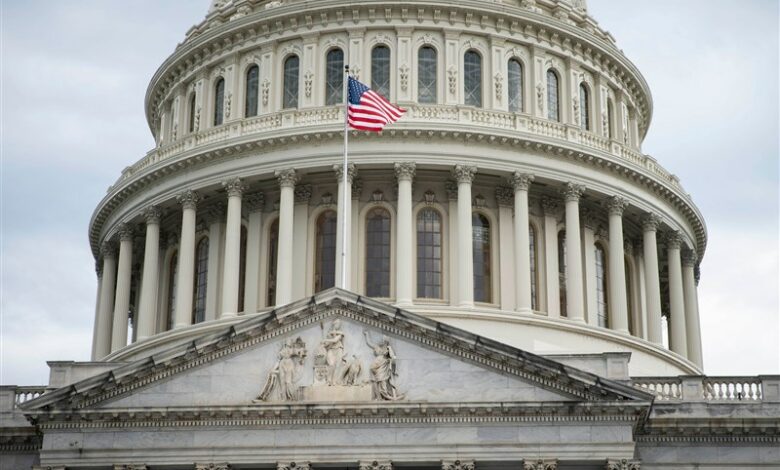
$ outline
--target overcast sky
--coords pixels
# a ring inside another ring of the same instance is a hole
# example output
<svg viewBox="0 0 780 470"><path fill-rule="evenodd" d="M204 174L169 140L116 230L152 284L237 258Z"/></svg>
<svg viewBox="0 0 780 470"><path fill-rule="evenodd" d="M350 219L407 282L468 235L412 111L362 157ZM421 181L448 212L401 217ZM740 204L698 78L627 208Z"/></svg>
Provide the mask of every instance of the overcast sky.
<svg viewBox="0 0 780 470"><path fill-rule="evenodd" d="M47 384L47 360L89 360L96 293L94 262L88 245L87 228L91 212L124 167L140 159L154 144L143 115L143 99L148 80L190 27L204 17L209 0L0 0L2 7L2 242L2 354L0 384ZM645 75L654 96L654 118L643 149L678 176L705 216L710 234L699 289L706 373L710 374L747 375L780 371L780 326L778 296L778 87L778 1L770 0L588 0L590 13L617 38L618 44Z"/></svg>

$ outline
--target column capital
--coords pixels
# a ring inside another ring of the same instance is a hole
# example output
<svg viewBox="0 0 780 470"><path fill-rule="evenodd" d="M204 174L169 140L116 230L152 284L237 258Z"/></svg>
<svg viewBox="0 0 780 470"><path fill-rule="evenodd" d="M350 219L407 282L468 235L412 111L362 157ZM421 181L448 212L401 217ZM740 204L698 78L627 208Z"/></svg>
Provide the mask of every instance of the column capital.
<svg viewBox="0 0 780 470"><path fill-rule="evenodd" d="M582 208L580 211L580 216L584 227L594 231L595 232L598 228L598 218L593 210L589 208Z"/></svg>
<svg viewBox="0 0 780 470"><path fill-rule="evenodd" d="M618 196L613 196L607 199L606 205L608 209L610 216L622 216L624 211L628 204L628 202L625 198Z"/></svg>
<svg viewBox="0 0 780 470"><path fill-rule="evenodd" d="M653 213L647 213L642 219L642 225L643 231L648 232L648 231L653 232L657 231L658 227L660 226L661 220L657 214Z"/></svg>
<svg viewBox="0 0 780 470"><path fill-rule="evenodd" d="M682 265L685 267L694 267L698 259L696 252L693 250L684 250L682 253Z"/></svg>
<svg viewBox="0 0 780 470"><path fill-rule="evenodd" d="M308 204L312 194L312 186L309 184L304 184L295 186L294 191L294 204Z"/></svg>
<svg viewBox="0 0 780 470"><path fill-rule="evenodd" d="M112 258L116 257L116 244L111 241L107 241L102 244L100 249L100 253L103 258Z"/></svg>
<svg viewBox="0 0 780 470"><path fill-rule="evenodd" d="M356 166L352 163L347 164L347 177L350 184L354 181L354 179L357 175L357 171ZM334 164L333 167L334 172L336 173L337 179L340 183L343 179L343 164Z"/></svg>
<svg viewBox="0 0 780 470"><path fill-rule="evenodd" d="M153 205L148 207L143 210L143 216L147 225L154 224L159 225L161 220L162 215L162 211L160 207L155 205Z"/></svg>
<svg viewBox="0 0 780 470"><path fill-rule="evenodd" d="M458 197L458 192L457 183L451 180L447 180L445 183L445 190L447 194L448 201L457 201Z"/></svg>
<svg viewBox="0 0 780 470"><path fill-rule="evenodd" d="M99 260L95 260L95 269L98 279L102 278L103 272L103 262L102 264Z"/></svg>
<svg viewBox="0 0 780 470"><path fill-rule="evenodd" d="M294 169L285 169L283 170L277 170L274 174L277 179L279 183L280 187L294 187L297 183L299 181L299 177Z"/></svg>
<svg viewBox="0 0 780 470"><path fill-rule="evenodd" d="M641 460L615 459L608 459L606 465L606 470L640 470L641 466Z"/></svg>
<svg viewBox="0 0 780 470"><path fill-rule="evenodd" d="M407 180L411 181L414 177L416 172L416 163L412 162L395 162L394 165L394 170L396 178L400 181L403 180Z"/></svg>
<svg viewBox="0 0 780 470"><path fill-rule="evenodd" d="M247 188L244 184L241 178L237 177L221 182L221 184L226 191L229 197L242 197L243 193Z"/></svg>
<svg viewBox="0 0 780 470"><path fill-rule="evenodd" d="M375 460L371 461L359 461L359 470L392 470L392 462L389 460Z"/></svg>
<svg viewBox="0 0 780 470"><path fill-rule="evenodd" d="M261 212L265 205L265 198L263 192L256 192L247 195L243 201L249 213Z"/></svg>
<svg viewBox="0 0 780 470"><path fill-rule="evenodd" d="M354 199L359 199L362 193L363 187L363 183L362 179L358 178L354 178L352 181L351 190L351 197Z"/></svg>
<svg viewBox="0 0 780 470"><path fill-rule="evenodd" d="M462 164L456 164L453 170L453 175L456 179L458 183L466 183L471 184L478 170L476 166L472 165Z"/></svg>
<svg viewBox="0 0 780 470"><path fill-rule="evenodd" d="M277 462L277 470L310 470L310 463L307 461L300 461L296 462Z"/></svg>
<svg viewBox="0 0 780 470"><path fill-rule="evenodd" d="M132 241L134 234L133 228L129 224L125 223L118 224L117 232L120 241Z"/></svg>
<svg viewBox="0 0 780 470"><path fill-rule="evenodd" d="M545 216L557 216L560 209L560 202L558 199L547 197L543 197L541 200L541 205Z"/></svg>
<svg viewBox="0 0 780 470"><path fill-rule="evenodd" d="M564 197L566 202L578 202L582 195L585 191L585 187L584 185L572 182L567 182L565 186L562 191Z"/></svg>
<svg viewBox="0 0 780 470"><path fill-rule="evenodd" d="M504 186L498 186L495 190L495 196L498 203L499 207L512 207L514 202L514 193L513 188Z"/></svg>
<svg viewBox="0 0 780 470"><path fill-rule="evenodd" d="M453 460L442 460L442 470L474 470L475 466L474 460Z"/></svg>
<svg viewBox="0 0 780 470"><path fill-rule="evenodd" d="M216 222L223 222L225 218L225 206L224 202L218 202L207 206L203 212L202 216L205 221L209 225Z"/></svg>
<svg viewBox="0 0 780 470"><path fill-rule="evenodd" d="M520 171L516 171L511 175L510 181L515 191L528 191L532 182L533 182L535 178L533 174L527 173L521 173Z"/></svg>
<svg viewBox="0 0 780 470"><path fill-rule="evenodd" d="M227 463L195 463L195 470L230 470L231 466Z"/></svg>
<svg viewBox="0 0 780 470"><path fill-rule="evenodd" d="M523 470L557 470L557 459L539 459L532 461L524 461L523 466Z"/></svg>
<svg viewBox="0 0 780 470"><path fill-rule="evenodd" d="M176 196L177 201L182 205L183 209L190 209L195 210L198 202L200 198L198 194L192 190L186 190Z"/></svg>
<svg viewBox="0 0 780 470"><path fill-rule="evenodd" d="M683 240L682 234L678 231L671 231L666 234L666 239L667 249L674 250L680 250Z"/></svg>

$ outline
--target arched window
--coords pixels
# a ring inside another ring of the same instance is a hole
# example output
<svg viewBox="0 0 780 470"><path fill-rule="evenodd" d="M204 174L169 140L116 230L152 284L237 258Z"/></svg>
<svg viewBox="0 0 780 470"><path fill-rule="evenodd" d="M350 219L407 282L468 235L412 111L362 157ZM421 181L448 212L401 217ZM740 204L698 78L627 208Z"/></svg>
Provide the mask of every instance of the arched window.
<svg viewBox="0 0 780 470"><path fill-rule="evenodd" d="M429 207L420 211L417 216L417 298L442 298L442 229L441 214L436 210Z"/></svg>
<svg viewBox="0 0 780 470"><path fill-rule="evenodd" d="M602 245L598 243L595 246L595 259L596 281L596 293L597 315L598 326L608 328L608 301L607 268L606 264L607 262L606 253Z"/></svg>
<svg viewBox="0 0 780 470"><path fill-rule="evenodd" d="M214 117L213 122L214 126L222 125L224 117L224 99L225 83L224 79L220 77L217 81L215 85L214 92L215 92L214 99Z"/></svg>
<svg viewBox="0 0 780 470"><path fill-rule="evenodd" d="M473 50L468 50L464 56L464 105L482 107L482 59L479 53Z"/></svg>
<svg viewBox="0 0 780 470"><path fill-rule="evenodd" d="M172 330L174 323L176 296L176 286L178 262L178 252L177 250L172 253L168 266L168 281L167 304L167 309L166 330Z"/></svg>
<svg viewBox="0 0 780 470"><path fill-rule="evenodd" d="M632 335L636 335L633 312L634 313L632 281L632 273L628 259L624 259L624 265L626 285L626 291L628 314L628 323L629 333Z"/></svg>
<svg viewBox="0 0 780 470"><path fill-rule="evenodd" d="M372 49L371 56L371 86L372 90L380 94L390 100L390 82L391 78L390 67L390 50L387 46L379 45Z"/></svg>
<svg viewBox="0 0 780 470"><path fill-rule="evenodd" d="M614 119L614 105L612 99L608 97L607 104L607 135L608 139L613 139Z"/></svg>
<svg viewBox="0 0 780 470"><path fill-rule="evenodd" d="M478 213L472 213L472 220L473 232L472 230L473 254L474 300L478 302L484 302L489 303L492 299L492 284L490 223L485 215Z"/></svg>
<svg viewBox="0 0 780 470"><path fill-rule="evenodd" d="M245 117L257 116L258 112L259 80L259 68L257 65L253 65L246 71L245 108Z"/></svg>
<svg viewBox="0 0 780 470"><path fill-rule="evenodd" d="M590 122L589 105L590 107L589 93L587 88L584 84L580 84L579 89L580 113L580 125L583 130L590 130Z"/></svg>
<svg viewBox="0 0 780 470"><path fill-rule="evenodd" d="M550 69L547 72L547 103L548 119L555 121L560 121L559 96L559 80L558 76L554 70Z"/></svg>
<svg viewBox="0 0 780 470"><path fill-rule="evenodd" d="M336 241L337 219L337 213L331 209L322 213L318 218L316 224L315 280L315 293L329 288L335 286Z"/></svg>
<svg viewBox="0 0 780 470"><path fill-rule="evenodd" d="M239 267L239 279L238 312L244 312L245 289L246 269L247 230L246 227L242 225L240 235L240 244Z"/></svg>
<svg viewBox="0 0 780 470"><path fill-rule="evenodd" d="M278 247L279 219L276 219L271 225L269 230L268 253L267 297L267 302L268 306L274 306L276 301L276 275L277 271Z"/></svg>
<svg viewBox="0 0 780 470"><path fill-rule="evenodd" d="M437 52L433 47L425 46L418 49L418 103L425 104L435 104L437 101Z"/></svg>
<svg viewBox="0 0 780 470"><path fill-rule="evenodd" d="M188 114L189 119L188 132L193 133L195 130L195 126L196 104L196 95L194 92L190 95L189 106L189 116Z"/></svg>
<svg viewBox="0 0 780 470"><path fill-rule="evenodd" d="M536 245L537 235L535 227L529 224L529 241L530 263L531 289L531 302L532 310L538 310L538 303L537 299L538 295L537 274L537 256Z"/></svg>
<svg viewBox="0 0 780 470"><path fill-rule="evenodd" d="M390 274L391 252L391 221L390 214L386 209L379 207L371 210L366 217L366 248L365 269L366 295L370 297L390 297Z"/></svg>
<svg viewBox="0 0 780 470"><path fill-rule="evenodd" d="M196 248L196 265L194 283L194 296L192 322L194 324L205 321L207 281L209 246L209 237L204 237L199 242Z"/></svg>
<svg viewBox="0 0 780 470"><path fill-rule="evenodd" d="M342 50L337 48L329 51L326 56L325 105L331 105L343 103L344 58L344 54Z"/></svg>
<svg viewBox="0 0 780 470"><path fill-rule="evenodd" d="M516 59L510 59L508 63L508 110L511 112L522 112L523 108L523 71L521 63Z"/></svg>
<svg viewBox="0 0 780 470"><path fill-rule="evenodd" d="M296 108L298 104L299 76L299 59L297 55L291 55L284 61L283 70L283 94L282 107L285 109L292 108Z"/></svg>
<svg viewBox="0 0 780 470"><path fill-rule="evenodd" d="M566 300L566 234L564 230L558 232L558 263L559 285L559 294L560 316L565 317L567 316Z"/></svg>

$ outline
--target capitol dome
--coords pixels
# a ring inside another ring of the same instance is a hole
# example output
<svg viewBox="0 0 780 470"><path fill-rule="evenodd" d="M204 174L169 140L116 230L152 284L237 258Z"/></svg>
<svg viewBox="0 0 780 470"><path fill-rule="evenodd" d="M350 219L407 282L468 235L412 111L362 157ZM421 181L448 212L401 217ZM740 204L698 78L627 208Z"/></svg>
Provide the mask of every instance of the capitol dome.
<svg viewBox="0 0 780 470"><path fill-rule="evenodd" d="M204 21L193 27L151 79L145 99L146 116L158 146L125 169L95 210L88 230L100 280L92 359L129 361L332 287L342 288L537 354L564 357L630 351L632 375L699 374L703 366L696 286L707 239L704 220L677 178L641 149L652 115L652 96L641 73L587 13L584 0L465 1L446 5L425 1L365 2L226 1L214 0ZM354 76L408 111L380 134L349 131L349 174L342 174L344 120L343 69L348 64ZM346 282L342 286L338 248L346 236ZM349 214L342 234L341 214Z"/></svg>

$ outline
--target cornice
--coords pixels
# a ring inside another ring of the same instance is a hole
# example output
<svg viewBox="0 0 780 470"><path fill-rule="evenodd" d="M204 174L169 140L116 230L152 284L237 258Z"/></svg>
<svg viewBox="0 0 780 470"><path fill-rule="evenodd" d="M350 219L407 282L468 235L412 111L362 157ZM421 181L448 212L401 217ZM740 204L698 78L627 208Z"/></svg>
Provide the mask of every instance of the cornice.
<svg viewBox="0 0 780 470"><path fill-rule="evenodd" d="M390 130L377 135L351 132L351 140L356 141L376 139L414 139L425 141L438 138L471 144L477 143L518 148L590 166L604 172L610 172L625 178L665 199L687 219L695 231L696 250L700 260L703 255L707 243L706 227L703 217L688 195L679 187L674 186L655 175L648 168L610 153L585 147L575 143L512 130L470 127L466 125L452 125L434 124L436 129L426 128L423 122L399 124ZM94 256L98 257L103 226L109 215L131 197L157 182L187 169L205 166L228 159L233 159L262 152L267 153L289 145L319 144L343 139L343 131L339 132L339 124L305 127L283 128L267 132L246 135L196 147L164 159L156 159L151 163L144 163L132 176L120 178L110 189L93 213L90 223L90 240Z"/></svg>
<svg viewBox="0 0 780 470"><path fill-rule="evenodd" d="M557 53L580 58L585 65L598 69L616 81L630 94L638 99L637 106L642 121L640 126L642 137L646 134L652 113L652 98L648 85L639 71L611 41L597 37L596 32L609 36L593 27L594 23L585 18L580 27L541 13L506 4L495 5L477 0L465 0L452 5L410 3L403 1L392 2L371 0L346 5L342 0L324 0L308 5L304 12L295 4L285 4L269 9L262 8L246 15L223 17L221 11L211 15L201 24L192 28L187 38L157 70L147 89L145 100L147 120L154 136L155 110L160 102L168 97L170 89L178 87L181 80L214 66L210 61L239 51L244 47L255 47L260 39L276 40L288 33L287 39L306 36L315 26L333 24L334 31L343 31L345 22L351 27L382 27L395 29L399 24L408 26L430 22L443 28L456 26L464 32L483 36L494 35L516 40L521 39L530 45L549 49ZM371 22L370 10L377 11L377 6L381 6L380 11L391 10L391 16L379 15ZM205 24L210 27L201 32Z"/></svg>

